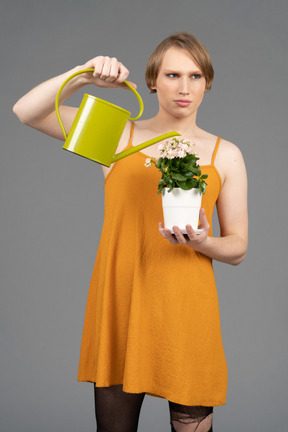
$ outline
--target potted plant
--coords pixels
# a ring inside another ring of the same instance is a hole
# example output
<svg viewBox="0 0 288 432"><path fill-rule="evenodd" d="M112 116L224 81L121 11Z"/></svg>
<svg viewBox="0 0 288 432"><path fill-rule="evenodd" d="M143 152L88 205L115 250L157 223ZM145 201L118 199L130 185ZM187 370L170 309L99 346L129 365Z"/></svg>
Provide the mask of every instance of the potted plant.
<svg viewBox="0 0 288 432"><path fill-rule="evenodd" d="M162 175L158 185L158 193L162 195L162 202L165 226L172 231L172 227L177 224L183 233L186 233L186 225L190 224L194 230L198 230L199 213L201 206L202 196L206 191L207 182L206 184L207 175L202 175L200 167L197 162L199 159L196 155L193 148L193 143L188 139L180 139L175 137L159 145L158 149L160 153L158 160L151 158L146 159L145 166L150 168L152 163L159 169Z"/></svg>

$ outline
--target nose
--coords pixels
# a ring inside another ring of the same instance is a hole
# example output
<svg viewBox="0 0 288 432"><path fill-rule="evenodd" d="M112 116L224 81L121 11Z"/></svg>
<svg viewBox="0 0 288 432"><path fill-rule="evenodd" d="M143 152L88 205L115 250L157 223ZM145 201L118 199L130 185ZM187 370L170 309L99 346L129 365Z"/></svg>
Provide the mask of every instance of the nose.
<svg viewBox="0 0 288 432"><path fill-rule="evenodd" d="M186 77L182 77L182 78L179 82L179 93L184 95L188 95L189 93L189 88L188 81Z"/></svg>

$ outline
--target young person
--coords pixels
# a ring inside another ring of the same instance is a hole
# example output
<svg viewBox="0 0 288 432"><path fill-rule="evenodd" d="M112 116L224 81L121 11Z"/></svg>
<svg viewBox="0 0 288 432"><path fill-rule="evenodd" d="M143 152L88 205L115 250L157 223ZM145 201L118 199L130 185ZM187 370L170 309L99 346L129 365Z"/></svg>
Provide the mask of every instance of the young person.
<svg viewBox="0 0 288 432"><path fill-rule="evenodd" d="M214 73L209 54L201 42L189 33L179 32L167 37L155 50L147 63L146 80L149 90L158 97L159 110L154 117L127 124L121 137L117 152L174 129L193 141L203 173L208 174L206 193L203 197L200 218L202 233L198 236L188 224L187 235L183 235L178 227L173 227L174 235L163 225L161 199L157 193L159 174L155 167L148 169L144 166L146 157L159 157L157 144L113 164L110 168L102 167L105 178L105 218L88 297L81 351L78 380L94 383L95 408L98 432L133 432L137 430L140 411L145 394L165 398L169 401L171 430L178 432L212 432L213 407L226 404L227 370L221 335L219 309L212 263L213 259L236 266L245 258L248 239L247 198L247 183L245 166L240 150L233 144L198 127L196 122L197 112L205 93L211 88ZM103 87L126 87L123 83L129 76L127 68L115 58L98 56L81 65L37 86L15 104L14 111L22 122L55 138L64 140L54 109L55 98L59 88L66 78L76 71L94 67L94 72L79 75L69 82L62 92L60 112L66 131L70 129L77 109L62 104L72 93L87 84ZM220 237L212 237L212 214L216 203L221 233Z"/></svg>

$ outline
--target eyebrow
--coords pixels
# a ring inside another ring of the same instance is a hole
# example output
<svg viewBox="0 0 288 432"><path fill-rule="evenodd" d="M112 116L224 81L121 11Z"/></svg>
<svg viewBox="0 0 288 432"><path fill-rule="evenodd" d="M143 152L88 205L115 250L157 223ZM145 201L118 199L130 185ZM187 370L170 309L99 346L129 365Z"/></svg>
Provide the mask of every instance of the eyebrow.
<svg viewBox="0 0 288 432"><path fill-rule="evenodd" d="M167 69L165 70L164 68L163 72L166 73L173 73L180 74L183 73L174 69ZM196 69L198 70L190 71L189 74L202 74L202 71L200 69Z"/></svg>

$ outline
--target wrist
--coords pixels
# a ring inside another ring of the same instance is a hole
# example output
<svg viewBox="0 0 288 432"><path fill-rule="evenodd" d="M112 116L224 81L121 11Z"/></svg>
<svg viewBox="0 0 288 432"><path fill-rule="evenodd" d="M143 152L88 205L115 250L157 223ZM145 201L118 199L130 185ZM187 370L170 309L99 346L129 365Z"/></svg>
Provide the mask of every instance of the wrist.
<svg viewBox="0 0 288 432"><path fill-rule="evenodd" d="M74 91L75 91L86 85L88 85L92 83L92 79L93 77L91 72L89 73L90 72L86 73L83 73L79 74L74 77L67 83L67 87ZM64 80L69 78L72 75L83 70L88 69L85 65L79 65L66 72L64 76Z"/></svg>
<svg viewBox="0 0 288 432"><path fill-rule="evenodd" d="M93 76L92 72L88 72L86 73L82 73L76 76L77 80L77 82L81 87L85 85L90 85L94 84L95 79ZM93 67L89 66L86 65L88 64L83 64L75 67L73 72L70 74L87 69L94 69Z"/></svg>
<svg viewBox="0 0 288 432"><path fill-rule="evenodd" d="M199 235L199 239L198 239L194 242L190 244L190 247L196 251L201 253L205 255L209 250L211 242L211 237L208 237L208 233L207 232L206 237L201 238L202 234Z"/></svg>

